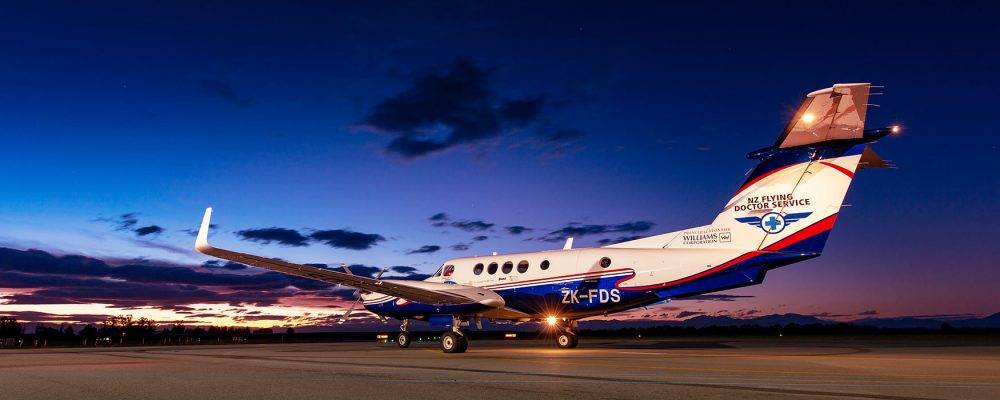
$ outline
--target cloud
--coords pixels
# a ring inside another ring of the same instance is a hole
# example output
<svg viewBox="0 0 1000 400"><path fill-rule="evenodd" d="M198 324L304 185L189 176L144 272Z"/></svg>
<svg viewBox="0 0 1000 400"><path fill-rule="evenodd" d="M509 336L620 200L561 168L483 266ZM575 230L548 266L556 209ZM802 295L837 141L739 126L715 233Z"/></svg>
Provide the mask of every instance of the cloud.
<svg viewBox="0 0 1000 400"><path fill-rule="evenodd" d="M702 294L698 295L674 299L677 300L684 300L707 301L736 301L736 299L745 298L753 298L756 296L750 295L740 295L718 294Z"/></svg>
<svg viewBox="0 0 1000 400"><path fill-rule="evenodd" d="M198 232L198 229L183 229L181 231L193 237L197 236ZM216 224L210 224L209 227L209 231L212 232L216 231L218 229L218 225Z"/></svg>
<svg viewBox="0 0 1000 400"><path fill-rule="evenodd" d="M336 229L334 230L321 230L313 232L310 236L311 239L322 242L331 247L355 250L363 250L371 248L379 242L386 240L382 235L357 232L343 229Z"/></svg>
<svg viewBox="0 0 1000 400"><path fill-rule="evenodd" d="M0 287L31 290L8 296L7 300L17 304L54 304L99 303L122 307L133 306L150 306L172 308L187 304L227 302L233 304L251 303L260 305L275 304L284 298L301 295L339 299L350 298L351 290L331 289L331 284L269 271L253 275L224 272L199 272L197 268L234 271L238 268L235 263L206 263L199 266L136 264L113 266L102 260L78 255L55 256L43 251L0 248Z"/></svg>
<svg viewBox="0 0 1000 400"><path fill-rule="evenodd" d="M863 311L857 314L859 316L873 316L878 314L876 310L865 310L867 311Z"/></svg>
<svg viewBox="0 0 1000 400"><path fill-rule="evenodd" d="M464 251L469 250L470 246L470 244L462 243L458 243L451 246L450 247L452 250L457 251Z"/></svg>
<svg viewBox="0 0 1000 400"><path fill-rule="evenodd" d="M474 232L487 230L493 227L496 224L487 222L480 220L461 220L459 221L454 221L450 223L450 226L469 232Z"/></svg>
<svg viewBox="0 0 1000 400"><path fill-rule="evenodd" d="M165 229L157 225L153 224L141 227L137 227L139 221L138 217L140 213L134 212L131 212L122 214L116 218L99 218L95 221L106 222L112 224L117 231L129 231L135 233L137 237L156 236L164 232Z"/></svg>
<svg viewBox="0 0 1000 400"><path fill-rule="evenodd" d="M474 241L483 241L488 240L488 236L482 235L478 236L476 236L471 239Z"/></svg>
<svg viewBox="0 0 1000 400"><path fill-rule="evenodd" d="M241 96L237 95L235 89L228 83L222 81L205 79L200 82L201 88L207 93L242 108L249 107L255 103L255 99L251 97Z"/></svg>
<svg viewBox="0 0 1000 400"><path fill-rule="evenodd" d="M237 263L231 261L213 260L204 262L201 266L204 268L213 269L215 268L229 270L243 270L248 268L248 266L243 264Z"/></svg>
<svg viewBox="0 0 1000 400"><path fill-rule="evenodd" d="M304 236L296 230L285 228L271 227L269 228L249 229L236 232L236 235L243 240L267 244L272 242L276 242L282 245L296 247L308 246L308 238Z"/></svg>
<svg viewBox="0 0 1000 400"><path fill-rule="evenodd" d="M433 253L438 251L442 248L437 245L426 245L414 250L409 251L405 254L420 254Z"/></svg>
<svg viewBox="0 0 1000 400"><path fill-rule="evenodd" d="M702 315L706 313L705 312L699 311L680 311L675 317L681 319L685 318L698 315Z"/></svg>
<svg viewBox="0 0 1000 400"><path fill-rule="evenodd" d="M611 233L635 233L649 231L655 223L648 221L634 221L619 224L605 225L570 223L564 227L549 233L539 239L546 241L553 242L562 241L569 237L578 237Z"/></svg>
<svg viewBox="0 0 1000 400"><path fill-rule="evenodd" d="M519 235L526 232L532 231L533 229L518 225L513 225L515 226L507 226L503 228L510 234L513 235Z"/></svg>
<svg viewBox="0 0 1000 400"><path fill-rule="evenodd" d="M560 144L572 143L580 139L584 136L582 131L574 129L559 129L539 137L546 142Z"/></svg>
<svg viewBox="0 0 1000 400"><path fill-rule="evenodd" d="M438 213L431 216L428 220L431 221L432 226L438 227L442 227L446 226L449 220L448 214L441 212L443 213Z"/></svg>
<svg viewBox="0 0 1000 400"><path fill-rule="evenodd" d="M481 142L498 137L512 128L526 127L540 117L546 96L537 96L516 100L507 100L498 105L490 87L489 73L468 59L458 58L444 70L431 71L416 76L407 88L396 94L377 103L360 122L362 126L376 132L391 134L395 137L384 146L387 152L405 159L414 159L461 145L473 146Z"/></svg>
<svg viewBox="0 0 1000 400"><path fill-rule="evenodd" d="M137 234L136 235L141 237L149 235L157 235L163 232L165 228L155 225L144 226L144 227L137 228L133 231Z"/></svg>
<svg viewBox="0 0 1000 400"><path fill-rule="evenodd" d="M515 126L522 127L530 124L536 120L541 116L546 99L546 95L541 95L533 97L516 100L510 100L503 103L499 110L500 117Z"/></svg>
<svg viewBox="0 0 1000 400"><path fill-rule="evenodd" d="M390 268L391 271L404 274L412 274L417 272L417 269L413 267L409 266L394 266Z"/></svg>
<svg viewBox="0 0 1000 400"><path fill-rule="evenodd" d="M598 241L599 244L604 245L616 244L620 243L634 240L642 238L644 236L636 235L631 236L620 236L614 239L608 238L602 239Z"/></svg>
<svg viewBox="0 0 1000 400"><path fill-rule="evenodd" d="M117 225L117 230L132 230L134 226L138 223L137 217L138 213L133 212L120 215L117 220L113 220Z"/></svg>
<svg viewBox="0 0 1000 400"><path fill-rule="evenodd" d="M428 219L433 227L453 227L468 232L479 232L489 230L497 224L481 220L470 220L466 219L460 220L452 220L448 214L442 212L433 215Z"/></svg>

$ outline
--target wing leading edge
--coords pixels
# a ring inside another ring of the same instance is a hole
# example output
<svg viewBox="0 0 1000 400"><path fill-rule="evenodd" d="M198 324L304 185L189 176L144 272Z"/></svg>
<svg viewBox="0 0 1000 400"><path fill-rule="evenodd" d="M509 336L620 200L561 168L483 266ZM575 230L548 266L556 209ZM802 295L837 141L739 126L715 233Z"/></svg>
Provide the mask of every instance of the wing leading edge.
<svg viewBox="0 0 1000 400"><path fill-rule="evenodd" d="M489 289L460 285L433 282L381 279L375 279L313 266L292 263L276 259L269 258L217 248L210 245L207 238L211 217L212 209L207 207L196 240L195 249L202 254L279 272L334 284L345 285L373 292L394 296L421 303L447 305L480 304L492 307L504 307L504 299Z"/></svg>

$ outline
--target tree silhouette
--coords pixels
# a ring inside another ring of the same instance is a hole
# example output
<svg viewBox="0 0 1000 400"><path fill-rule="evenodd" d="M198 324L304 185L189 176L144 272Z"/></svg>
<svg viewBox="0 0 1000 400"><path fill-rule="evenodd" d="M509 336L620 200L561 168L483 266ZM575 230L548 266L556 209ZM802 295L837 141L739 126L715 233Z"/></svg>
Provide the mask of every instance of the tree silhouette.
<svg viewBox="0 0 1000 400"><path fill-rule="evenodd" d="M12 317L0 317L0 338L15 338L20 337L23 332L23 327L16 319Z"/></svg>

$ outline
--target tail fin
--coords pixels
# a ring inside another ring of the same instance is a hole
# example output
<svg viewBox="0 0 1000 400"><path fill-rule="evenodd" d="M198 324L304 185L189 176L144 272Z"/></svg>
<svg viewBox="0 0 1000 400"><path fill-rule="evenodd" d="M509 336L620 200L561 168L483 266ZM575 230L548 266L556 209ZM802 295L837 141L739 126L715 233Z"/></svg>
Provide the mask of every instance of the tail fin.
<svg viewBox="0 0 1000 400"><path fill-rule="evenodd" d="M874 141L889 133L889 129L864 131L864 119L870 85L865 83L835 85L809 94L775 145L749 153L748 158L761 160L712 223L708 225L622 243L609 247L652 248L720 248L796 252L805 255L818 255L822 250L828 234L834 223L868 142Z"/></svg>

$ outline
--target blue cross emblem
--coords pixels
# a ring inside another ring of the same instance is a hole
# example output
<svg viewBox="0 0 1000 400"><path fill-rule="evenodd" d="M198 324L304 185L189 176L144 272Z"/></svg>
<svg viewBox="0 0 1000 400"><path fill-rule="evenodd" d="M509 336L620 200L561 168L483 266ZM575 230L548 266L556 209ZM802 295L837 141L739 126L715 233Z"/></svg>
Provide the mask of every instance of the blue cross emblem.
<svg viewBox="0 0 1000 400"><path fill-rule="evenodd" d="M786 224L784 217L780 214L775 212L771 212L762 216L760 222L760 226L764 231L768 233L773 234L781 232L784 228Z"/></svg>

